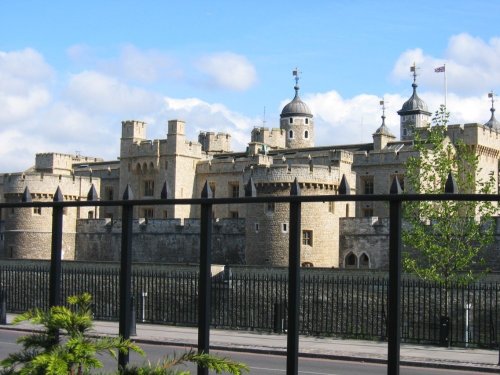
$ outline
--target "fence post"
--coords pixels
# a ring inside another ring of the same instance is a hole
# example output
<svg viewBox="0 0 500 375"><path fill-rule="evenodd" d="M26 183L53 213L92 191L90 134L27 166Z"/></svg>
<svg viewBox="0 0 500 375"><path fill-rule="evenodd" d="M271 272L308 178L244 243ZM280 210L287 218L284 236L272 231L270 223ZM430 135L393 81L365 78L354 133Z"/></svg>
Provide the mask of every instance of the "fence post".
<svg viewBox="0 0 500 375"><path fill-rule="evenodd" d="M211 234L212 230L212 203L201 203L201 210L200 245L200 265L198 291L199 296L198 329L198 353L209 353L210 320L211 302L210 298L211 294L211 246L212 238ZM212 198L212 192L207 180L201 194L201 198ZM198 366L198 375L208 375L208 369Z"/></svg>
<svg viewBox="0 0 500 375"><path fill-rule="evenodd" d="M132 247L133 211L133 205L125 203L122 206L122 222L121 245L121 259L119 281L119 294L120 298L119 321L119 335L124 339L129 339L131 334L132 312L131 277ZM125 352L119 352L118 361L118 370L125 368L129 362L129 354L128 350ZM123 197L124 201L133 200L133 194L130 185L127 185Z"/></svg>
<svg viewBox="0 0 500 375"><path fill-rule="evenodd" d="M53 208L52 223L51 259L50 265L49 284L49 306L51 307L61 305L61 268L62 244L63 210L62 206L54 204ZM63 202L63 196L59 187L57 187L53 200L55 202Z"/></svg>
<svg viewBox="0 0 500 375"><path fill-rule="evenodd" d="M290 222L289 245L289 280L288 303L288 320L287 343L287 369L286 373L289 375L294 375L298 374L298 359L299 339L298 335L299 327L300 286L300 262L301 218L301 202L297 201L295 202L290 202ZM300 196L300 188L296 178L295 178L290 191L290 196Z"/></svg>
<svg viewBox="0 0 500 375"><path fill-rule="evenodd" d="M400 357L401 316L400 286L401 282L401 239L402 217L402 201L397 198L390 200L390 226L389 249L389 273L388 324L388 375L399 375ZM395 175L390 190L390 194L398 195L402 194L402 189L396 176Z"/></svg>

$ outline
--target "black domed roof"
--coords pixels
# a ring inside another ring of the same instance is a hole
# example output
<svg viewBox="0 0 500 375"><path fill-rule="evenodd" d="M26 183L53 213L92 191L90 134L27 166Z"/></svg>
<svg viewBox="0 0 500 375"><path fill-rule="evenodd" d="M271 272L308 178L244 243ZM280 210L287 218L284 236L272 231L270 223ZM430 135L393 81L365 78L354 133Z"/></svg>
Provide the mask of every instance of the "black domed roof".
<svg viewBox="0 0 500 375"><path fill-rule="evenodd" d="M500 130L500 122L496 119L494 114L495 110L496 109L492 107L490 110L491 112L491 116L490 120L486 123L484 125L496 130Z"/></svg>
<svg viewBox="0 0 500 375"><path fill-rule="evenodd" d="M295 85L295 96L292 101L287 104L282 110L280 117L287 117L297 115L301 116L312 117L312 113L306 103L301 100L298 94L299 87Z"/></svg>
<svg viewBox="0 0 500 375"><path fill-rule="evenodd" d="M402 108L398 113L402 112L415 111L421 111L428 112L428 107L426 103L418 96L416 90L417 86L416 82L412 84L413 89L413 93L411 97L403 104Z"/></svg>

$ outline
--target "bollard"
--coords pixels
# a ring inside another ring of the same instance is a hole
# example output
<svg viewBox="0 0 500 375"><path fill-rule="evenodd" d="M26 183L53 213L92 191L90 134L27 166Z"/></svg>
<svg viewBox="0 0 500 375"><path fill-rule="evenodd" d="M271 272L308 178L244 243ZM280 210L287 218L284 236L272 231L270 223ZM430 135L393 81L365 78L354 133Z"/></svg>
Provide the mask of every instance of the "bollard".
<svg viewBox="0 0 500 375"><path fill-rule="evenodd" d="M283 333L285 330L284 323L285 325L285 305L282 303L275 303L274 306L274 332L277 333Z"/></svg>
<svg viewBox="0 0 500 375"><path fill-rule="evenodd" d="M449 332L450 330L450 326L449 317L445 316L441 316L440 319L440 331L439 329L440 337L440 345L443 346L449 346L450 342Z"/></svg>
<svg viewBox="0 0 500 375"><path fill-rule="evenodd" d="M136 308L134 303L134 299L132 296L131 301L131 311L130 330L130 336L135 336L137 335L136 330Z"/></svg>
<svg viewBox="0 0 500 375"><path fill-rule="evenodd" d="M4 324L3 325L7 324L7 320L6 315L7 317L6 308L6 292L2 289L0 289L0 324Z"/></svg>

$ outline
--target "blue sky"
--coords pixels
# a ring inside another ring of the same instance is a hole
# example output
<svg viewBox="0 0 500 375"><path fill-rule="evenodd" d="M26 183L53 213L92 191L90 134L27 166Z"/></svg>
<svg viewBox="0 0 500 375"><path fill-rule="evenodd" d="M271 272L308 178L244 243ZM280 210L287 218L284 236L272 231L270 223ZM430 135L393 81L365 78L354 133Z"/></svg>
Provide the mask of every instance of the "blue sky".
<svg viewBox="0 0 500 375"><path fill-rule="evenodd" d="M118 157L121 120L136 119L148 122L148 138L164 138L168 119L185 119L188 139L196 140L200 130L231 132L233 151L243 151L254 126L278 127L281 108L293 97L293 68L301 70L300 93L316 117L316 145L370 142L373 131L380 125L380 97L387 101L387 123L395 135L399 135L397 111L411 94L410 66L415 62L419 68L418 91L433 112L444 100L443 75L434 73L434 68L447 63L448 103L453 122L486 122L490 116L487 92L498 91L500 84L500 32L497 28L500 2L482 1L259 1L250 2L234 1L81 1L4 1L0 9L0 173L23 170L33 165L35 152L80 153L112 160Z"/></svg>

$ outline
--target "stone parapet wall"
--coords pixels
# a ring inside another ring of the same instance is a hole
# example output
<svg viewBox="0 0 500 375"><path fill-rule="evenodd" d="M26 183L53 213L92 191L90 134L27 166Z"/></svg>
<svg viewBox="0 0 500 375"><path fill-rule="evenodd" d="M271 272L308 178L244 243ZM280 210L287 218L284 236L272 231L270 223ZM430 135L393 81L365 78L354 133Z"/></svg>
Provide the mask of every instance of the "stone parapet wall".
<svg viewBox="0 0 500 375"><path fill-rule="evenodd" d="M200 221L196 219L182 220L177 219L167 220L142 220L133 221L133 237L132 242L133 260L141 262L199 263L200 237ZM120 220L100 219L102 220L77 220L76 250L76 259L87 261L118 261L120 257L122 224ZM221 219L213 221L212 234L212 258L214 263L227 264L244 264L245 228L244 219Z"/></svg>

